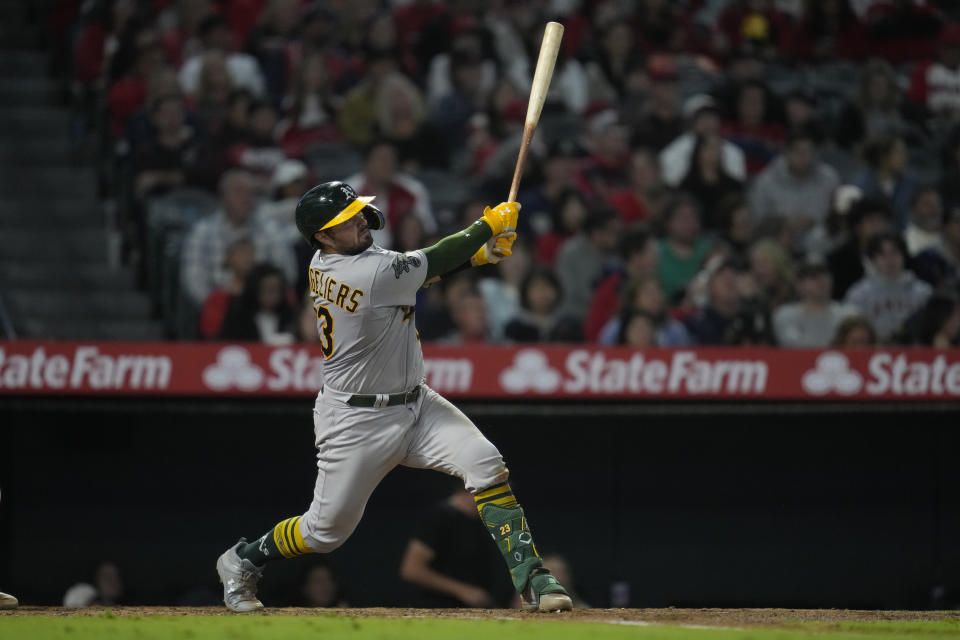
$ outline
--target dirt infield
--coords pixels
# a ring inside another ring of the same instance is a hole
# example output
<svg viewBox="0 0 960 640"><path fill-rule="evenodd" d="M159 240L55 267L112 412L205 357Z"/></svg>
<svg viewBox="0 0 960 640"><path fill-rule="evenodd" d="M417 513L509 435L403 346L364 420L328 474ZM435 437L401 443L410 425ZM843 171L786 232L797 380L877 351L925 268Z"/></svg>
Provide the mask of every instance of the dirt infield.
<svg viewBox="0 0 960 640"><path fill-rule="evenodd" d="M919 621L946 620L960 622L960 611L898 611L783 609L695 609L673 608L647 609L584 609L558 614L531 614L512 609L444 609L376 608L323 609L309 608L266 608L260 615L297 616L330 616L396 618L415 618L569 620L635 624L656 624L734 628L767 626L806 622L833 623L848 622ZM122 607L110 608L96 607L73 609L58 607L38 607L24 606L14 611L0 611L0 617L14 616L31 617L82 617L105 616L128 617L178 616L218 616L233 615L222 607Z"/></svg>

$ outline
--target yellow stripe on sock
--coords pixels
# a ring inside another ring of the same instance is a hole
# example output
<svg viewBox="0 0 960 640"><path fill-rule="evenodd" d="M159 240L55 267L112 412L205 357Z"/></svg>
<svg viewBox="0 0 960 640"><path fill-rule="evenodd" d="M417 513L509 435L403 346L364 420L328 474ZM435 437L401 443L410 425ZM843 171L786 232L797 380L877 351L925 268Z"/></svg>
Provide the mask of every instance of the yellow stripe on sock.
<svg viewBox="0 0 960 640"><path fill-rule="evenodd" d="M489 501L483 504L483 506L490 505L495 505L504 508L513 508L519 505L518 504L514 496L512 494L496 500Z"/></svg>
<svg viewBox="0 0 960 640"><path fill-rule="evenodd" d="M273 536L274 542L280 551L281 555L285 558L291 558L294 554L290 552L284 534L284 530L288 521L284 520L276 525L273 530Z"/></svg>
<svg viewBox="0 0 960 640"><path fill-rule="evenodd" d="M497 494L508 492L512 492L509 483L505 482L494 486L474 495L475 500L481 500Z"/></svg>
<svg viewBox="0 0 960 640"><path fill-rule="evenodd" d="M306 554L311 552L311 550L307 544L301 532L300 524L302 517L297 517L296 522L293 528L293 538L295 546L298 548L299 554Z"/></svg>

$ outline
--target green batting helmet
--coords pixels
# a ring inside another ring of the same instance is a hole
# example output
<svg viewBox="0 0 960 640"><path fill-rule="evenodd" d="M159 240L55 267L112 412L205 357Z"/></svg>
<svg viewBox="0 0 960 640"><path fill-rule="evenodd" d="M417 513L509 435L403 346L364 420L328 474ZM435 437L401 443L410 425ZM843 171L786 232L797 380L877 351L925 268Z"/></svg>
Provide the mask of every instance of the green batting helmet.
<svg viewBox="0 0 960 640"><path fill-rule="evenodd" d="M303 195L297 205L295 215L297 228L310 245L317 249L321 248L314 237L315 232L337 225L348 220L358 213L363 214L370 229L375 230L382 229L385 223L383 213L370 203L375 196L359 196L351 186L345 183L335 181L320 184L312 188Z"/></svg>

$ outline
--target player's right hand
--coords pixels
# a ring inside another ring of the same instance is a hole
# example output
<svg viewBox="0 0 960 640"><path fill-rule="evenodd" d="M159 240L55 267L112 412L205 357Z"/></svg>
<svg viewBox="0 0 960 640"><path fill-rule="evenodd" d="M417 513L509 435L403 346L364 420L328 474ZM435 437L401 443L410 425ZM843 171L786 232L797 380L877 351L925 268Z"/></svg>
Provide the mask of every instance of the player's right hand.
<svg viewBox="0 0 960 640"><path fill-rule="evenodd" d="M502 260L512 255L512 246L518 234L513 231L506 231L499 234L492 236L474 255L471 259L472 266L481 266L487 264L497 264Z"/></svg>
<svg viewBox="0 0 960 640"><path fill-rule="evenodd" d="M491 228L493 235L497 235L505 231L512 231L516 229L518 216L521 205L517 202L507 202L499 204L492 208L486 207L483 213L483 218Z"/></svg>

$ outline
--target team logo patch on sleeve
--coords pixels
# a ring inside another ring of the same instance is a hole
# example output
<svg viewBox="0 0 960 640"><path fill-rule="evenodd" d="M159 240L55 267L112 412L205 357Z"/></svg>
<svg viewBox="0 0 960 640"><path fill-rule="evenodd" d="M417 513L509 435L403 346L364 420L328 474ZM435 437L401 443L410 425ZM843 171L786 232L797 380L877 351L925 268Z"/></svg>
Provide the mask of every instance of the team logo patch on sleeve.
<svg viewBox="0 0 960 640"><path fill-rule="evenodd" d="M399 255L392 265L394 270L396 279L399 279L403 273L409 273L412 267L417 268L421 266L421 261L417 256L403 255Z"/></svg>

